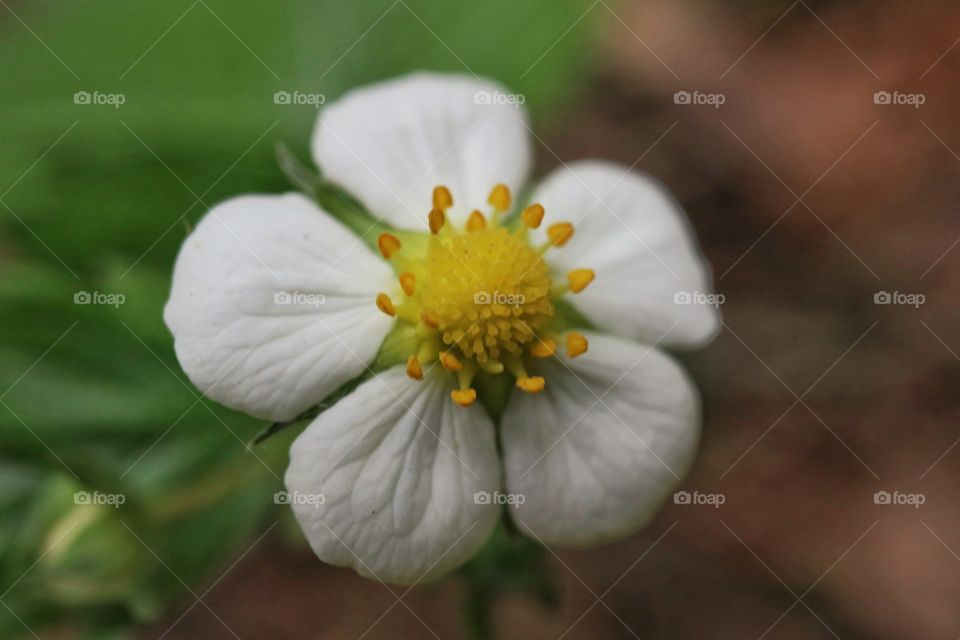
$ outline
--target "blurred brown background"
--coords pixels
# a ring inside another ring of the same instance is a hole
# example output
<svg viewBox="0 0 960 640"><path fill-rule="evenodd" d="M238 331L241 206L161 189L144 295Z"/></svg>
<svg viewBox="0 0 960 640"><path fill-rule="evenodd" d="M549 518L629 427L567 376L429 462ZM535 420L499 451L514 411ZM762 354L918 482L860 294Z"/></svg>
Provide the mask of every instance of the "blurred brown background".
<svg viewBox="0 0 960 640"><path fill-rule="evenodd" d="M524 599L506 599L497 610L496 627L505 638L842 638L957 638L960 634L960 526L955 490L960 476L960 393L960 327L956 305L960 259L960 128L957 123L960 7L950 2L717 2L654 0L593 5L607 42L589 82L578 89L578 100L540 133L539 171L582 157L612 158L661 178L684 203L714 271L727 327L712 346L687 358L705 397L703 452L683 489L724 495L722 506L670 504L651 527L626 541L590 552L557 552L550 566L561 587L561 607L546 611ZM308 551L292 551L278 535L268 535L203 597L209 608L186 596L179 610L143 634L143 638L233 638L219 618L244 639L462 637L457 586L389 588L315 561ZM877 292L924 294L922 306L874 304ZM876 491L923 495L922 506L874 504ZM722 106L675 104L677 91L724 95ZM923 105L875 103L875 92L922 96Z"/></svg>

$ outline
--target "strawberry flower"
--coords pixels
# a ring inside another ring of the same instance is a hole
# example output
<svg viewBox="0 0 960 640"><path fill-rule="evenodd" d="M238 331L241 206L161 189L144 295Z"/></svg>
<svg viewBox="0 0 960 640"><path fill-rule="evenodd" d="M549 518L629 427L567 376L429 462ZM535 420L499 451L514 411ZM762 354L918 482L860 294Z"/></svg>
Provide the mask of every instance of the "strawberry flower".
<svg viewBox="0 0 960 640"><path fill-rule="evenodd" d="M290 421L359 378L361 383L313 420L293 444L285 480L296 517L319 558L387 582L412 584L447 572L469 559L491 534L507 507L519 529L546 545L592 546L627 534L646 524L692 462L699 436L699 398L685 371L658 346L689 348L707 343L717 331L720 316L710 304L678 304L711 291L710 275L677 203L652 179L610 162L580 161L556 170L531 191L527 206L515 206L530 171L532 154L526 115L500 86L470 77L421 73L355 90L322 110L312 142L313 157L328 182L339 186L389 229L360 235L304 195L245 195L214 206L186 239L177 259L166 315L179 361L196 387L222 404L271 421Z"/></svg>

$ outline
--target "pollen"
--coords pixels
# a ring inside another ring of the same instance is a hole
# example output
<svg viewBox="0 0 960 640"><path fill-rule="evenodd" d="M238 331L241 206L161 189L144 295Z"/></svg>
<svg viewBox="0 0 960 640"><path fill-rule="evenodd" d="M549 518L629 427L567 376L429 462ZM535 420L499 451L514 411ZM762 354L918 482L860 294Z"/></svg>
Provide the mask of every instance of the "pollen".
<svg viewBox="0 0 960 640"><path fill-rule="evenodd" d="M570 292L575 293L579 293L585 289L595 278L595 274L593 270L589 269L576 269L571 271L567 274Z"/></svg>
<svg viewBox="0 0 960 640"><path fill-rule="evenodd" d="M574 231L573 225L569 223L557 223L550 225L547 229L547 234L550 240L550 244L557 247L563 247L573 237Z"/></svg>
<svg viewBox="0 0 960 640"><path fill-rule="evenodd" d="M389 260L395 253L401 249L401 243L399 239L391 234L387 233L382 233L378 238L378 246L380 251L384 258Z"/></svg>
<svg viewBox="0 0 960 640"><path fill-rule="evenodd" d="M541 339L530 347L530 354L539 358L545 358L553 355L556 350L556 342L551 338L548 337Z"/></svg>
<svg viewBox="0 0 960 640"><path fill-rule="evenodd" d="M412 355L407 359L406 372L409 377L418 380L423 379L423 373L422 366L419 360L416 356Z"/></svg>
<svg viewBox="0 0 960 640"><path fill-rule="evenodd" d="M509 188L504 184L499 184L494 187L489 196L488 203L493 206L496 211L501 212L509 210L511 203L511 196Z"/></svg>
<svg viewBox="0 0 960 640"><path fill-rule="evenodd" d="M468 232L484 230L487 227L486 220L482 213L478 210L474 210L468 218L466 228Z"/></svg>
<svg viewBox="0 0 960 640"><path fill-rule="evenodd" d="M452 399L459 405L465 407L472 405L475 401L477 396L476 390L472 388L469 388L464 390L455 390L451 392Z"/></svg>
<svg viewBox="0 0 960 640"><path fill-rule="evenodd" d="M430 211L428 218L429 226L431 233L435 235L439 233L446 223L446 217L442 209L435 208Z"/></svg>
<svg viewBox="0 0 960 640"><path fill-rule="evenodd" d="M446 375L456 379L450 398L460 406L471 406L477 399L474 377L511 375L518 390L533 394L543 392L547 379L529 375L525 366L535 359L555 356L562 335L568 357L574 357L587 351L587 340L577 332L560 333L555 326L556 301L563 295L580 292L596 277L591 269L576 269L567 273L567 282L554 283L543 255L551 247L562 247L573 236L573 224L557 222L547 227L548 242L538 246L531 243L530 230L539 228L548 214L541 204L530 204L512 220L501 220L511 209L513 199L506 184L498 184L489 192L487 214L475 208L461 224L448 216L454 201L453 193L443 185L435 187L426 217L430 236L405 236L406 247L391 233L380 234L377 243L382 255L389 259L399 252L404 252L394 263L400 285L396 291L377 294L376 305L386 315L397 318L407 358L405 367L408 377L419 381L427 375Z"/></svg>
<svg viewBox="0 0 960 640"><path fill-rule="evenodd" d="M571 331L566 335L566 349L568 357L573 358L583 354L588 350L588 342L585 336L577 332Z"/></svg>
<svg viewBox="0 0 960 640"><path fill-rule="evenodd" d="M525 344L534 340L536 333L545 327L555 310L549 298L551 282L546 265L541 256L525 242L500 226L451 237L446 242L430 246L426 263L426 272L422 280L421 304L436 321L436 327L445 346L458 348L463 355L482 363L489 359L496 359L502 354L521 354Z"/></svg>
<svg viewBox="0 0 960 640"><path fill-rule="evenodd" d="M456 372L462 369L463 365L455 355L447 351L440 354L439 358L442 365L447 370Z"/></svg>
<svg viewBox="0 0 960 640"><path fill-rule="evenodd" d="M384 293L377 294L376 303L377 307L385 314L392 317L396 315L396 310L389 296Z"/></svg>
<svg viewBox="0 0 960 640"><path fill-rule="evenodd" d="M449 209L453 204L452 196L448 188L442 185L435 187L433 194L433 207L437 209L444 210Z"/></svg>
<svg viewBox="0 0 960 640"><path fill-rule="evenodd" d="M516 386L526 392L531 394L540 393L545 387L545 378L538 376L534 377L526 377L517 379Z"/></svg>
<svg viewBox="0 0 960 640"><path fill-rule="evenodd" d="M545 212L544 207L538 204L534 204L525 209L522 214L522 219L526 227L534 229L539 227L543 219Z"/></svg>
<svg viewBox="0 0 960 640"><path fill-rule="evenodd" d="M415 291L415 276L409 272L404 272L399 277L401 287L407 296L412 296Z"/></svg>

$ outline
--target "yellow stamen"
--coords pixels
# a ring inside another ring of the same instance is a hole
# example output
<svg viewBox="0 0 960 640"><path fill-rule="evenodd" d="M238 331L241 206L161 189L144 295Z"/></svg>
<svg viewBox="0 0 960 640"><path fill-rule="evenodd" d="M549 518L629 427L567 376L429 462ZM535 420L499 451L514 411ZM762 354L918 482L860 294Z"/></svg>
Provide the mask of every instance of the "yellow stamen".
<svg viewBox="0 0 960 640"><path fill-rule="evenodd" d="M450 192L448 188L442 185L441 185L434 188L433 193L433 207L441 210L445 210L451 207L453 203L453 200Z"/></svg>
<svg viewBox="0 0 960 640"><path fill-rule="evenodd" d="M526 392L534 394L542 391L545 386L545 382L544 377L536 376L534 377L530 377L518 378L516 382L516 386Z"/></svg>
<svg viewBox="0 0 960 640"><path fill-rule="evenodd" d="M506 359L505 363L510 372L516 379L516 386L521 389L529 393L538 393L543 390L545 383L544 378L539 376L528 376L528 375L519 356L511 356Z"/></svg>
<svg viewBox="0 0 960 640"><path fill-rule="evenodd" d="M468 218L466 225L466 230L471 232L486 229L486 220L482 213L478 210L474 210Z"/></svg>
<svg viewBox="0 0 960 640"><path fill-rule="evenodd" d="M497 212L503 212L510 209L511 199L510 189L504 184L496 184L489 196L488 201L494 208Z"/></svg>
<svg viewBox="0 0 960 640"><path fill-rule="evenodd" d="M449 351L440 352L439 358L441 363L444 368L450 371L460 371L463 367L463 366L459 359Z"/></svg>
<svg viewBox="0 0 960 640"><path fill-rule="evenodd" d="M391 299L386 293L378 293L376 300L376 306L385 314L392 317L396 315L396 311Z"/></svg>
<svg viewBox="0 0 960 640"><path fill-rule="evenodd" d="M477 398L476 390L472 388L460 390L455 390L451 392L451 397L459 406L467 407L473 404Z"/></svg>
<svg viewBox="0 0 960 640"><path fill-rule="evenodd" d="M527 207L522 213L522 219L525 226L532 229L538 228L542 222L545 212L543 207L539 204L534 204Z"/></svg>
<svg viewBox="0 0 960 640"><path fill-rule="evenodd" d="M400 240L394 235L387 233L382 233L378 238L378 246L381 253L385 259L390 259L393 254L400 250L401 246Z"/></svg>
<svg viewBox="0 0 960 640"><path fill-rule="evenodd" d="M556 350L556 343L552 338L546 337L531 346L529 351L532 356L542 358L552 356Z"/></svg>
<svg viewBox="0 0 960 640"><path fill-rule="evenodd" d="M573 358L585 353L588 349L588 342L585 336L577 332L571 332L566 333L566 349L568 357Z"/></svg>
<svg viewBox="0 0 960 640"><path fill-rule="evenodd" d="M407 296L413 296L415 289L415 277L412 273L407 272L400 274L399 279L401 287Z"/></svg>
<svg viewBox="0 0 960 640"><path fill-rule="evenodd" d="M572 237L574 233L574 228L572 224L568 223L556 223L549 226L546 231L552 246L561 247L565 245Z"/></svg>
<svg viewBox="0 0 960 640"><path fill-rule="evenodd" d="M439 325L439 321L434 314L427 310L423 310L420 315L420 318L423 323L424 324L432 329L436 329Z"/></svg>
<svg viewBox="0 0 960 640"><path fill-rule="evenodd" d="M436 359L439 349L436 344L436 340L428 340L422 343L416 357L419 362L429 362Z"/></svg>
<svg viewBox="0 0 960 640"><path fill-rule="evenodd" d="M423 372L421 364L419 360L416 356L412 355L407 359L406 372L409 377L413 379L420 380L423 378Z"/></svg>
<svg viewBox="0 0 960 640"><path fill-rule="evenodd" d="M569 271L567 275L570 291L576 294L584 290L595 278L595 272L590 269L577 269Z"/></svg>
<svg viewBox="0 0 960 640"><path fill-rule="evenodd" d="M429 227L432 234L437 235L444 226L446 222L446 217L443 211L439 208L435 208L430 211L428 217Z"/></svg>

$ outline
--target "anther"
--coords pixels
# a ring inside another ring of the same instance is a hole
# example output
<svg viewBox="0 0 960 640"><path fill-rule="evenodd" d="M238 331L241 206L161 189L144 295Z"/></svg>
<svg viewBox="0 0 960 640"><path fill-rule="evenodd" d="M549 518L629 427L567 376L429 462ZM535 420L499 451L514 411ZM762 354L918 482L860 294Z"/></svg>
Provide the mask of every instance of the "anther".
<svg viewBox="0 0 960 640"><path fill-rule="evenodd" d="M476 400L477 395L475 389L471 388L451 391L451 397L459 406L467 407L473 404Z"/></svg>
<svg viewBox="0 0 960 640"><path fill-rule="evenodd" d="M392 301L388 295L384 293L379 293L376 298L376 306L385 314L392 317L396 315L396 311Z"/></svg>
<svg viewBox="0 0 960 640"><path fill-rule="evenodd" d="M595 272L590 269L575 269L570 271L567 275L570 291L576 294L584 290L595 278Z"/></svg>
<svg viewBox="0 0 960 640"><path fill-rule="evenodd" d="M528 393L538 393L544 390L545 384L544 378L539 376L531 377L518 378L516 382L517 387Z"/></svg>
<svg viewBox="0 0 960 640"><path fill-rule="evenodd" d="M478 210L474 210L468 218L466 225L466 230L471 232L486 229L486 220L482 213Z"/></svg>
<svg viewBox="0 0 960 640"><path fill-rule="evenodd" d="M456 372L461 370L463 366L459 359L449 351L440 352L439 358L442 365L447 370Z"/></svg>
<svg viewBox="0 0 960 640"><path fill-rule="evenodd" d="M547 337L538 340L538 342L531 346L529 350L530 354L536 357L545 358L553 355L556 350L556 342L551 338Z"/></svg>
<svg viewBox="0 0 960 640"><path fill-rule="evenodd" d="M378 238L378 246L382 256L386 259L390 259L401 247L401 241L395 236L388 233L382 233Z"/></svg>
<svg viewBox="0 0 960 640"><path fill-rule="evenodd" d="M423 372L421 364L419 360L416 356L412 355L408 359L406 365L406 372L409 377L416 380L421 380L423 377Z"/></svg>
<svg viewBox="0 0 960 640"><path fill-rule="evenodd" d="M496 185L491 192L488 199L489 204L491 204L497 212L503 212L510 209L511 201L511 196L509 188L504 184L501 183Z"/></svg>
<svg viewBox="0 0 960 640"><path fill-rule="evenodd" d="M585 336L577 332L572 331L567 333L566 338L566 352L568 357L573 358L585 353L588 349L588 342Z"/></svg>
<svg viewBox="0 0 960 640"><path fill-rule="evenodd" d="M539 204L534 204L529 206L522 212L521 216L524 224L527 228L536 229L541 225L545 212L543 207Z"/></svg>
<svg viewBox="0 0 960 640"><path fill-rule="evenodd" d="M415 277L412 273L407 272L400 274L399 279L401 287L407 296L413 296L415 289Z"/></svg>
<svg viewBox="0 0 960 640"><path fill-rule="evenodd" d="M432 234L437 235L444 226L446 222L446 217L442 209L435 208L430 211L428 217L429 227Z"/></svg>
<svg viewBox="0 0 960 640"><path fill-rule="evenodd" d="M438 329L439 322L435 315L431 312L427 310L423 310L420 314L420 318L423 323L424 324L432 329Z"/></svg>
<svg viewBox="0 0 960 640"><path fill-rule="evenodd" d="M574 231L573 225L569 223L556 223L549 226L546 231L550 241L550 245L558 247L563 247L573 237Z"/></svg>
<svg viewBox="0 0 960 640"><path fill-rule="evenodd" d="M432 200L434 209L446 210L451 207L453 203L453 200L450 192L448 188L442 185L434 187Z"/></svg>

